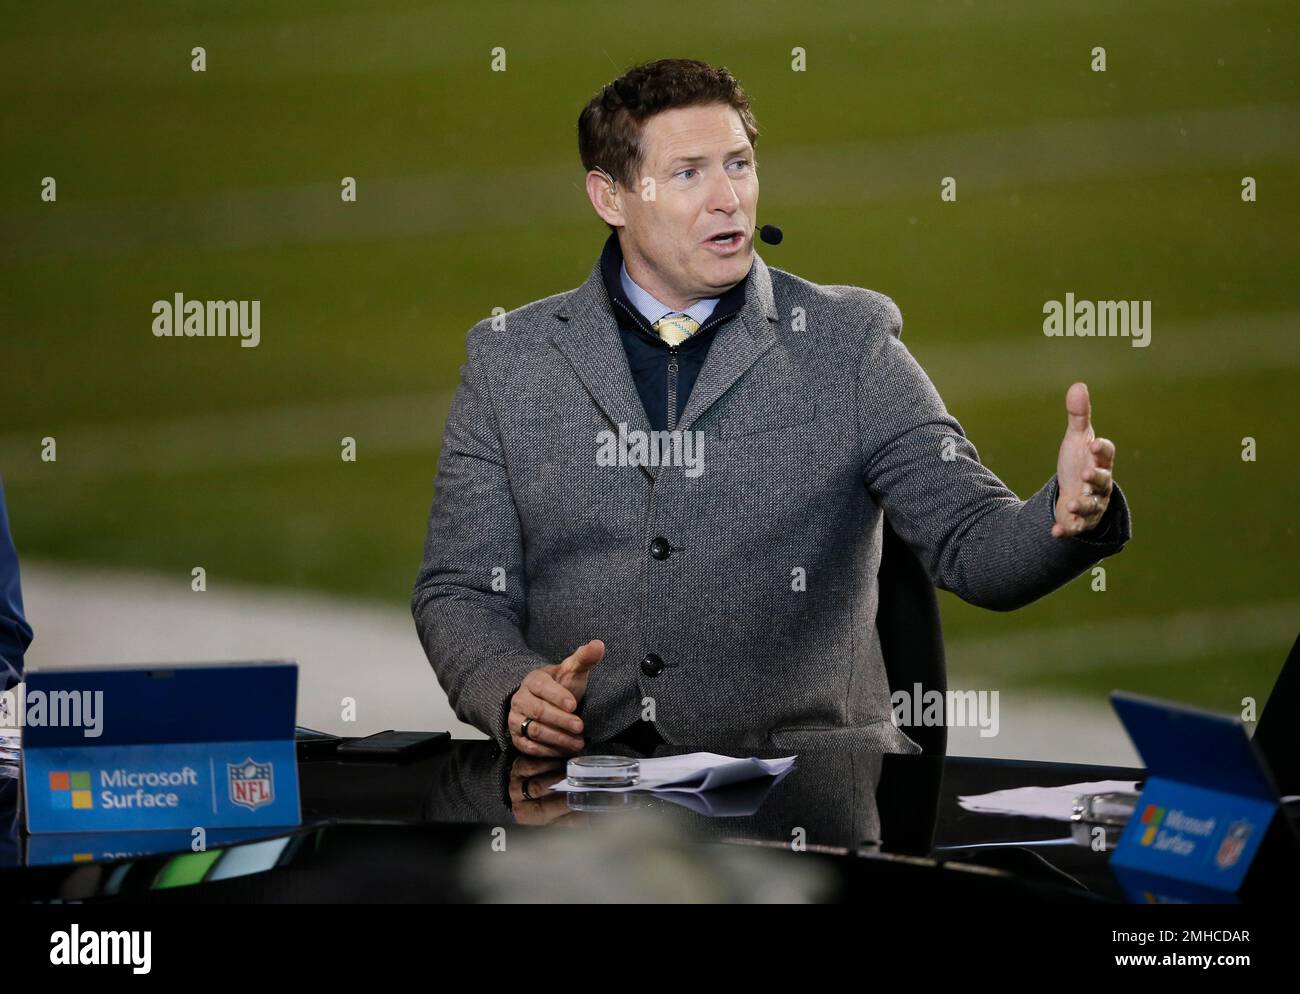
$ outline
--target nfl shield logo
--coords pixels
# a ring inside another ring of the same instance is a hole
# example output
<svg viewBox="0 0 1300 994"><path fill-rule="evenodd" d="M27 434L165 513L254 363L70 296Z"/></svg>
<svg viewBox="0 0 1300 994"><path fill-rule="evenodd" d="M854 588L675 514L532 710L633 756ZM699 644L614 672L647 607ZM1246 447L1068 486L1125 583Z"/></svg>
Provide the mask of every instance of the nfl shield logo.
<svg viewBox="0 0 1300 994"><path fill-rule="evenodd" d="M271 763L258 763L250 758L236 764L227 764L230 802L253 811L274 801L273 768Z"/></svg>
<svg viewBox="0 0 1300 994"><path fill-rule="evenodd" d="M1216 856L1215 863L1221 869L1228 869L1237 863L1241 856L1252 829L1251 823L1246 821L1239 821L1231 824L1227 831Z"/></svg>

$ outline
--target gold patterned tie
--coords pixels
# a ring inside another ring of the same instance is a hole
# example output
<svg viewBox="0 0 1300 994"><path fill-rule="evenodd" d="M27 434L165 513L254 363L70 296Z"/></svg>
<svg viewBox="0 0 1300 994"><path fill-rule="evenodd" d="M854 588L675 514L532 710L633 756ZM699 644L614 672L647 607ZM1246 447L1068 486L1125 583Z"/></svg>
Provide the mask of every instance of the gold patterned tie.
<svg viewBox="0 0 1300 994"><path fill-rule="evenodd" d="M666 316L653 324L654 329L665 342L671 347L676 347L696 332L700 327L699 323L684 314Z"/></svg>

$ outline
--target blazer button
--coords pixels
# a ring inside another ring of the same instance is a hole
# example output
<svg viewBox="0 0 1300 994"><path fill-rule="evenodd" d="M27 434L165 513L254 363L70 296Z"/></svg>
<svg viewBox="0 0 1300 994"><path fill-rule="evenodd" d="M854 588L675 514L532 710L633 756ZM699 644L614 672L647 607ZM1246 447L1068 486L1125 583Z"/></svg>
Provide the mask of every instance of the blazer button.
<svg viewBox="0 0 1300 994"><path fill-rule="evenodd" d="M654 653L650 653L645 656L641 662L640 667L643 673L648 677L656 677L662 673L665 668L665 665L661 657Z"/></svg>
<svg viewBox="0 0 1300 994"><path fill-rule="evenodd" d="M650 545L649 551L652 557L658 560L665 560L671 555L671 547L669 542L664 537L660 536L655 538Z"/></svg>

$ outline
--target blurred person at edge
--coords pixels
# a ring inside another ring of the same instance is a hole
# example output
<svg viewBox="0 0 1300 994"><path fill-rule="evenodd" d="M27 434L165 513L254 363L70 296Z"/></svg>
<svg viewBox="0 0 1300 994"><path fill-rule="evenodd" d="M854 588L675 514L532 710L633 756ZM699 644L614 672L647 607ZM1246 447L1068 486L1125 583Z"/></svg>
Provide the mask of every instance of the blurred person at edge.
<svg viewBox="0 0 1300 994"><path fill-rule="evenodd" d="M33 638L33 633L24 616L17 555L10 531L2 481L0 481L0 692L9 691L22 680L25 653ZM18 857L18 779L14 777L0 777L0 866L16 865ZM16 716L5 717L5 724L12 722Z"/></svg>
<svg viewBox="0 0 1300 994"><path fill-rule="evenodd" d="M18 557L10 531L2 481L0 481L0 691L9 690L21 681L24 667L24 655L33 638L33 633L25 618L20 583Z"/></svg>

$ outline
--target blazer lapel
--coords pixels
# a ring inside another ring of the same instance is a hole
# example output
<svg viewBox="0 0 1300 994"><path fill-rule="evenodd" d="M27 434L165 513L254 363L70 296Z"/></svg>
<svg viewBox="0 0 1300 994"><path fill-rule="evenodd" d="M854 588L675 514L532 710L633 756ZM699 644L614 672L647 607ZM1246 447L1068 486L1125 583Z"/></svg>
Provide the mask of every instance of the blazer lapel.
<svg viewBox="0 0 1300 994"><path fill-rule="evenodd" d="M774 344L776 337L772 326L778 321L768 268L756 252L746 287L745 303L737 317L719 328L689 398L679 428L687 430Z"/></svg>
<svg viewBox="0 0 1300 994"><path fill-rule="evenodd" d="M564 324L551 335L552 342L566 358L592 398L614 427L624 423L628 429L649 432L651 428L632 377L616 320L611 310L598 261L588 280L573 293L566 295L554 313Z"/></svg>

